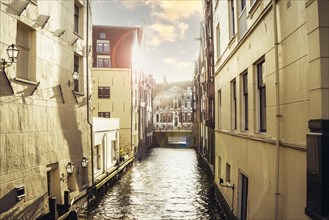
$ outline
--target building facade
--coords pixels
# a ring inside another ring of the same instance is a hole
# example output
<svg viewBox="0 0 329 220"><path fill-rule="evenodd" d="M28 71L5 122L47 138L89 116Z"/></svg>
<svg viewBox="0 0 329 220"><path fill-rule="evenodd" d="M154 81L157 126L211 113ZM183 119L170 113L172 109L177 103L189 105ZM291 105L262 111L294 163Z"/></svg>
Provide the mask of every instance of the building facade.
<svg viewBox="0 0 329 220"><path fill-rule="evenodd" d="M139 113L138 111L139 119L139 129L138 127L139 134L138 141L139 139L138 146L138 150L137 155L139 155L152 145L153 141L153 128L154 130L153 123L153 89L155 82L152 75L148 75L141 73L138 84L139 86L138 92L139 96L138 101L139 99Z"/></svg>
<svg viewBox="0 0 329 220"><path fill-rule="evenodd" d="M136 57L140 55L140 51L142 46L142 29L134 27L93 26L93 60L94 60L92 73L93 77L93 90L94 116L103 117L120 118L120 153L121 157L131 157L138 151L139 105L138 101L139 97L139 77L143 71L142 65Z"/></svg>
<svg viewBox="0 0 329 220"><path fill-rule="evenodd" d="M201 132L202 141L201 144L201 155L204 157L212 172L214 172L215 156L215 134L214 130L215 126L215 105L214 101L215 97L214 82L214 53L213 30L213 1L207 0L203 2L204 21L201 26L201 34L200 38L201 48L204 51L200 55L199 62L200 68L200 82L199 89L201 89L201 115L202 113Z"/></svg>
<svg viewBox="0 0 329 220"><path fill-rule="evenodd" d="M118 118L108 118L94 117L93 120L94 142L93 155L94 156L93 161L93 166L94 164L93 170L95 181L95 186L108 175L120 161L119 139L120 137L119 132L120 134L120 124Z"/></svg>
<svg viewBox="0 0 329 220"><path fill-rule="evenodd" d="M0 159L0 219L34 219L44 216L55 218L67 211L70 203L84 195L92 182L92 170L87 161L91 161L91 115L88 96L91 92L89 85L91 61L91 54L87 49L91 44L91 25L90 21L91 11L90 1L76 0L72 1L0 1L0 55L1 59L0 96ZM7 58L6 49L14 43L19 49L17 61L8 67L7 63L13 60Z"/></svg>
<svg viewBox="0 0 329 220"><path fill-rule="evenodd" d="M327 219L329 214L328 197L328 190L323 184L328 185L328 169L322 169L329 164L322 159L328 158L328 151L324 150L324 145L328 146L328 120L329 116L328 101L328 66L328 27L329 21L327 13L329 6L328 1L240 1L231 0L227 1L214 1L213 9L214 13L213 20L215 65L216 147L215 180L221 196L227 207L237 219Z"/></svg>
<svg viewBox="0 0 329 220"><path fill-rule="evenodd" d="M192 95L191 82L186 82L185 86L178 86L173 83L166 85L158 91L154 98L153 104L154 112L154 117L153 119L156 132L157 131L164 131L185 130L192 131L193 124L192 115L193 117L192 104Z"/></svg>

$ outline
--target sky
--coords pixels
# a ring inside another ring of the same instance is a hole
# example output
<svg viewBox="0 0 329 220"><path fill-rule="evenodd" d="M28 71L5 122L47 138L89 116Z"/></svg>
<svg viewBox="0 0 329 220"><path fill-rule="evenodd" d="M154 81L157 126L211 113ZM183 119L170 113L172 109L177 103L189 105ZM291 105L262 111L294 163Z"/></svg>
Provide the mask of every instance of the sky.
<svg viewBox="0 0 329 220"><path fill-rule="evenodd" d="M193 75L194 67L199 51L199 41L194 39L200 37L200 23L202 19L202 0L93 0L92 23L95 25L142 27L144 31L144 52L144 71L148 74L152 74L158 83L162 82L165 76L169 82L191 80Z"/></svg>

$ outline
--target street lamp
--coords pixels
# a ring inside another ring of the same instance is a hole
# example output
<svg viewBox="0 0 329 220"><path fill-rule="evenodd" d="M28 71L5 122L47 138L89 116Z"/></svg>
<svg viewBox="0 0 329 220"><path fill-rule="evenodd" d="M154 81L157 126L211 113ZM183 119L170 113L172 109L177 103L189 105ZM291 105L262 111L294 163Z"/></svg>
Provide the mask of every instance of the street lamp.
<svg viewBox="0 0 329 220"><path fill-rule="evenodd" d="M79 72L75 71L72 73L73 80L73 84L69 79L68 82L68 86L70 87L72 85L76 86L74 85L76 85L79 78Z"/></svg>
<svg viewBox="0 0 329 220"><path fill-rule="evenodd" d="M85 156L84 158L83 156L81 164L82 168L87 168L88 164L88 160Z"/></svg>
<svg viewBox="0 0 329 220"><path fill-rule="evenodd" d="M66 170L69 175L71 175L74 171L74 164L72 162L68 162L68 164L66 166Z"/></svg>
<svg viewBox="0 0 329 220"><path fill-rule="evenodd" d="M17 58L19 50L18 51L17 45L13 44L12 44L10 45L9 45L7 49L6 49L8 57L9 57L9 61L6 61L6 60L2 58L1 61L2 69L4 73L5 68L10 66L17 61Z"/></svg>

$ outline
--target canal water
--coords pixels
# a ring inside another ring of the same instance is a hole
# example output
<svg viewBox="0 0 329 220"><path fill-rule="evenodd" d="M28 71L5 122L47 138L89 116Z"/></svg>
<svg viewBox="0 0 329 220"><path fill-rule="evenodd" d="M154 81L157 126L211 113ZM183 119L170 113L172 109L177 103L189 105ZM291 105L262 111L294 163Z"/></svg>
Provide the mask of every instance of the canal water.
<svg viewBox="0 0 329 220"><path fill-rule="evenodd" d="M95 201L79 211L79 219L139 219L143 220L170 219L226 219L214 195L211 181L206 172L200 165L197 159L197 155L194 149L164 148L154 148L149 150L140 160L135 161L132 167L127 168L127 171L117 180L115 184L96 196Z"/></svg>

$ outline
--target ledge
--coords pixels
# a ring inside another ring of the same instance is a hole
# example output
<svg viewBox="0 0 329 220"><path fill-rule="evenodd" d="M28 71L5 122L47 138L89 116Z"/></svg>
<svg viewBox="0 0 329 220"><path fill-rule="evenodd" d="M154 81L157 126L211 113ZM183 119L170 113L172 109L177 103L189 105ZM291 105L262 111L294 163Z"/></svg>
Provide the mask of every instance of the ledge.
<svg viewBox="0 0 329 220"><path fill-rule="evenodd" d="M263 142L268 144L275 145L276 143L276 139L271 137L266 136L266 134L265 133L261 133L253 134L244 132L240 133L241 132L235 132L218 129L215 129L215 132L224 134L241 138L243 138L251 140ZM280 147L296 150L304 152L306 152L306 144L305 146L302 144L298 144L285 142L282 140L280 140Z"/></svg>
<svg viewBox="0 0 329 220"><path fill-rule="evenodd" d="M39 85L40 82L33 81L17 77L13 79L15 79L15 81L20 82L25 84L34 85L36 86Z"/></svg>
<svg viewBox="0 0 329 220"><path fill-rule="evenodd" d="M248 12L248 17L252 17L256 10L259 6L260 4L260 0L255 0L255 1L251 6Z"/></svg>
<svg viewBox="0 0 329 220"><path fill-rule="evenodd" d="M85 94L83 93L77 92L73 90L72 91L72 92L74 96L77 103L79 103L78 98L79 97L85 96Z"/></svg>

